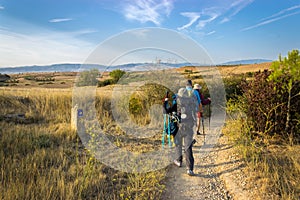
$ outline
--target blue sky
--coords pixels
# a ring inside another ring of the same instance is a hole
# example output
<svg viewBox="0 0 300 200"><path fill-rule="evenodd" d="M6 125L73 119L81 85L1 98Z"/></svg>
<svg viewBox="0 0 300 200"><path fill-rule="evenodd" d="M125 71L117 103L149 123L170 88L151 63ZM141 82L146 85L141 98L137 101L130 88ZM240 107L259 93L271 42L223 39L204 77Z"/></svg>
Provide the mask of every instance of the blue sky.
<svg viewBox="0 0 300 200"><path fill-rule="evenodd" d="M296 0L165 0L161 1L153 0L125 0L121 1L109 0L0 0L0 67L32 65L45 65L57 63L83 63L89 55L100 43L117 34L132 29L150 27L157 27L174 30L186 35L201 45L216 64L228 61L246 59L253 59L258 58L276 60L279 54L286 55L291 49L300 49L300 1ZM165 41L169 38L160 38Z"/></svg>

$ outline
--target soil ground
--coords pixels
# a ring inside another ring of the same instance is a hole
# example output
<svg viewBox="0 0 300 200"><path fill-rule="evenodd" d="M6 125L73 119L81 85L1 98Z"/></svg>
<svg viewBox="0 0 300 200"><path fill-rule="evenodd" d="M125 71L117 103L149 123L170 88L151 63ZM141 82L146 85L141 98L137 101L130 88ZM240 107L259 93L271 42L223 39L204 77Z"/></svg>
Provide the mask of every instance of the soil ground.
<svg viewBox="0 0 300 200"><path fill-rule="evenodd" d="M192 176L187 175L186 170L185 161L180 168L175 165L169 166L166 181L166 189L162 196L161 200L191 200L214 199L218 200L235 199L240 200L249 199L262 199L261 194L258 194L257 186L252 182L248 181L245 164L241 158L235 152L233 144L229 142L228 138L221 133L221 129L211 127L209 130L205 128L206 135L198 135L194 137L198 142L194 145L193 150L195 161L194 171L196 175ZM208 127L207 119L204 127Z"/></svg>

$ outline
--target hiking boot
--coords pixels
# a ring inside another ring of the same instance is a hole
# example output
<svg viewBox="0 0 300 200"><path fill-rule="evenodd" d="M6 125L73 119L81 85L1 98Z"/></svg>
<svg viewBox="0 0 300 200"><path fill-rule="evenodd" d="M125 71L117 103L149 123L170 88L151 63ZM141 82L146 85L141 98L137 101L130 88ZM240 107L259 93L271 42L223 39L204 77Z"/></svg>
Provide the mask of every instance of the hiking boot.
<svg viewBox="0 0 300 200"><path fill-rule="evenodd" d="M187 169L187 174L190 176L195 176L194 172L193 171L189 169L188 171Z"/></svg>
<svg viewBox="0 0 300 200"><path fill-rule="evenodd" d="M176 160L174 160L174 164L179 167L183 166L182 165L182 163L180 161Z"/></svg>

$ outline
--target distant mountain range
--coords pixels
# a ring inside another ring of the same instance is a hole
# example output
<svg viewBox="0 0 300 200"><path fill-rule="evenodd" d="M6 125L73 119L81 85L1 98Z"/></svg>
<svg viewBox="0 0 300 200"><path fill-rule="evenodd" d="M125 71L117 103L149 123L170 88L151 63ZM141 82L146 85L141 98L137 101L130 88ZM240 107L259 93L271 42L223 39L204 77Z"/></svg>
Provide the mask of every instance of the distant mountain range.
<svg viewBox="0 0 300 200"><path fill-rule="evenodd" d="M111 66L107 66L94 64L72 64L66 63L64 64L57 64L41 66L37 65L32 66L10 67L0 68L0 73L5 74L27 73L30 72L77 72L85 70L94 69L96 68L100 71L111 71L115 69L120 69L126 71L141 71L159 69L177 68L185 66L202 66L193 62L193 64L189 63L162 63L158 64L148 63L132 63L120 65ZM271 60L261 59L252 59L250 60L246 60L232 61L220 64L218 65L233 65L252 64L266 62L271 62Z"/></svg>
<svg viewBox="0 0 300 200"><path fill-rule="evenodd" d="M57 64L41 66L37 65L32 66L10 67L0 68L0 73L5 74L27 73L30 72L77 72L85 70L96 69L100 71L111 71L116 69L120 69L126 71L142 71L154 69L160 69L177 68L183 66L190 65L192 64L186 63L175 64L169 63L162 63L158 64L148 63L132 63L120 65L111 66L107 66L94 64L71 64L65 63L67 64Z"/></svg>
<svg viewBox="0 0 300 200"><path fill-rule="evenodd" d="M253 64L257 64L267 62L272 62L272 60L262 59L249 59L247 60L243 60L231 61L220 64L221 65L240 65Z"/></svg>

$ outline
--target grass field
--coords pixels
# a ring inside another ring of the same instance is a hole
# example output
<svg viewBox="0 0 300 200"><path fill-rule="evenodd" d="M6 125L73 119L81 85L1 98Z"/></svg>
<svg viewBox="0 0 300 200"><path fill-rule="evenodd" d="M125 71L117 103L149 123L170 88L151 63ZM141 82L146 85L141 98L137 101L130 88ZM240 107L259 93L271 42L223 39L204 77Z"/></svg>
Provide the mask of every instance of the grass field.
<svg viewBox="0 0 300 200"><path fill-rule="evenodd" d="M40 74L28 74L12 75L12 81L0 88L0 104L1 108L0 121L0 199L159 199L164 189L165 169L147 173L127 173L115 170L97 161L82 144L78 135L71 127L72 89L76 75L76 73L44 73ZM239 120L228 122L224 131L236 144L239 153L243 156L249 167L249 173L255 181L259 180L261 192L273 192L282 199L297 199L300 194L300 156L300 146L279 145L274 138L262 138L263 141L250 140L242 129L242 124ZM97 88L96 103L99 116L105 116L100 119L104 129L109 130L109 137L116 146L138 153L149 151L157 145L161 145L160 137L153 138L134 145L129 140L111 118L109 104L112 92L113 86ZM223 77L261 70L269 69L270 63L265 63L246 66L217 66ZM186 67L175 70L196 81L201 81L201 71L210 69L203 67L199 68L191 67Z"/></svg>
<svg viewBox="0 0 300 200"><path fill-rule="evenodd" d="M2 109L0 120L1 127L0 134L0 195L1 199L158 199L163 189L162 181L164 177L164 170L157 171L143 174L134 174L117 171L98 162L84 147L81 143L80 139L75 131L71 129L70 122L72 99L72 95L71 90L41 89L37 88L25 89L17 89L1 88L0 95L0 105ZM129 145L124 145L125 148L133 148ZM21 117L10 114L20 114ZM103 101L99 101L99 104L106 103ZM147 144L142 148L147 148ZM103 91L99 94L105 94ZM112 124L106 123L107 126ZM115 131L117 135L119 131Z"/></svg>

